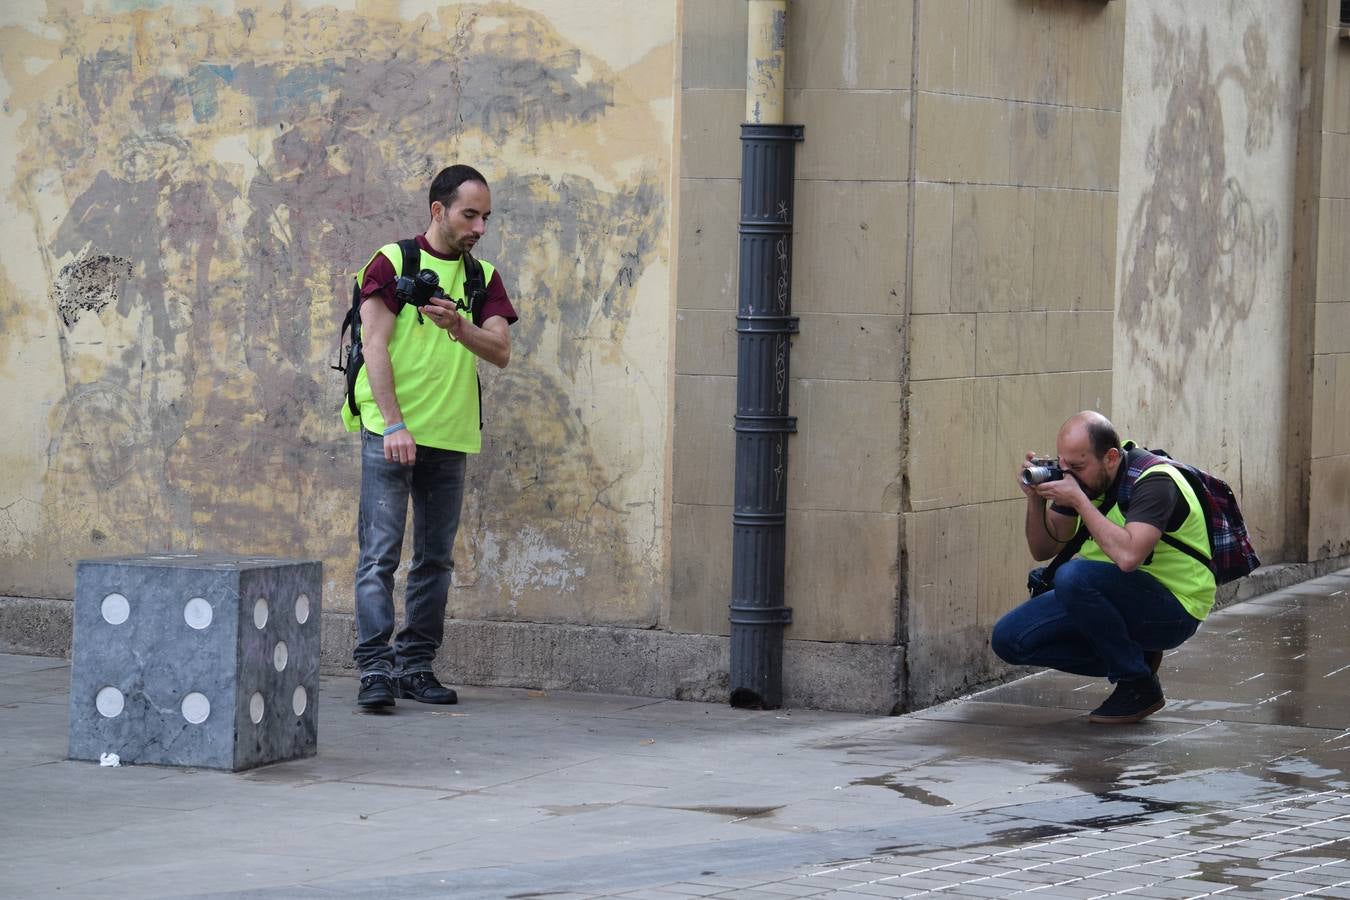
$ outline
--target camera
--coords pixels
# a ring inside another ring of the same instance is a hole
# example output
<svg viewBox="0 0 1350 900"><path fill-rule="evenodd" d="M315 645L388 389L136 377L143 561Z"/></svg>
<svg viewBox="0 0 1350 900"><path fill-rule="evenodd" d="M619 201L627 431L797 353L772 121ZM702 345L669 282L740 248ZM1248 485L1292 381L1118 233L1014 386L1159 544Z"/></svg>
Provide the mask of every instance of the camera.
<svg viewBox="0 0 1350 900"><path fill-rule="evenodd" d="M1029 461L1029 465L1021 472L1021 479L1024 484L1032 486L1052 481L1063 480L1064 474L1058 465L1058 460L1047 458L1037 458Z"/></svg>
<svg viewBox="0 0 1350 900"><path fill-rule="evenodd" d="M446 298L445 293L441 290L437 273L429 269L423 269L414 276L403 276L398 278L395 285L396 298L400 303L420 308L427 305L432 297Z"/></svg>

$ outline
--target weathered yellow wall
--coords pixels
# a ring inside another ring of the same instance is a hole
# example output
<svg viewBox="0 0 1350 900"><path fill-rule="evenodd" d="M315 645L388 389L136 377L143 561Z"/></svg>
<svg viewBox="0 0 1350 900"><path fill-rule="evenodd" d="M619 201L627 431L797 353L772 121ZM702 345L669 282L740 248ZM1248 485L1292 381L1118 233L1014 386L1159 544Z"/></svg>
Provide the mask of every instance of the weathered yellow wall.
<svg viewBox="0 0 1350 900"><path fill-rule="evenodd" d="M793 611L788 640L896 644L900 574L903 332L908 204L911 4L872 0L792 0L788 3L786 121L804 125L805 141L797 147L791 300L801 328L791 350L789 399L798 424L787 458L786 603ZM736 398L740 125L745 116L747 4L722 0L685 0L683 23L682 113L673 475L672 559L669 625L676 632L726 634L729 629Z"/></svg>
<svg viewBox="0 0 1350 900"><path fill-rule="evenodd" d="M654 624L663 592L674 5L655 4L636 17L625 0L496 3L90 2L25 0L0 9L0 149L15 163L0 173L0 391L6 396L10 438L0 450L0 593L69 597L75 559L172 547L322 558L329 609L350 608L358 470L356 441L338 423L341 377L330 369L350 273L379 245L425 228L427 183L442 166L460 160L480 167L493 185L494 217L480 255L499 264L520 312L510 369L483 373L487 415L484 453L471 464L451 615L522 620Z"/></svg>
<svg viewBox="0 0 1350 900"><path fill-rule="evenodd" d="M920 5L918 34L913 293L909 349L909 508L906 525L909 696L913 706L948 697L999 672L1002 666L987 648L993 622L1025 596L1026 571L1031 565L1022 530L1025 501L1015 481L1018 463L1027 449L1051 453L1059 424L1081 408L1110 409L1112 385L1111 321L1124 17L1123 3L1084 3L1073 0L969 0Z"/></svg>
<svg viewBox="0 0 1350 900"><path fill-rule="evenodd" d="M1286 444L1291 368L1309 348L1290 349L1291 267L1294 256L1295 163L1300 102L1299 61L1301 18L1295 3L1172 3L1149 1L1128 4L1119 233L1119 292L1116 310L1114 408L1122 432L1224 476L1239 495L1255 546L1268 562L1286 560L1285 506L1301 488L1290 483Z"/></svg>
<svg viewBox="0 0 1350 900"><path fill-rule="evenodd" d="M744 0L292 3L19 1L0 8L0 147L17 162L0 175L0 384L15 415L0 457L0 593L68 597L74 559L172 546L323 558L329 609L350 609L357 448L336 421L341 381L330 370L347 276L380 243L424 228L426 182L452 160L476 163L494 184L495 216L481 255L500 264L521 312L510 369L484 372L489 424L466 507L450 614L465 619L655 626L631 652L594 663L614 630L498 627L538 651L523 669L470 669L474 680L564 683L714 697L728 631L735 398L739 125L744 116L746 20ZM1180 5L1154 0L789 0L787 120L807 126L797 159L792 301L802 329L792 348L786 603L795 609L785 670L815 703L878 710L939 700L1005 671L986 647L992 622L1024 596L1023 500L1012 479L1022 451L1051 449L1058 424L1079 408L1102 408L1127 430L1232 478L1260 543L1327 557L1350 552L1350 345L1346 344L1350 45L1326 27L1315 217L1289 212L1297 199L1299 5L1230 0ZM1305 332L1290 326L1297 230L1316 220ZM1302 440L1307 456L1285 473L1281 454ZM1309 398L1288 375L1305 362Z"/></svg>
<svg viewBox="0 0 1350 900"><path fill-rule="evenodd" d="M1307 541L1309 557L1316 560L1350 554L1350 37L1340 36L1338 1L1326 0L1326 14L1313 58L1325 73L1321 112L1321 163L1316 215L1318 239L1314 297L1315 303L1312 430L1309 518Z"/></svg>

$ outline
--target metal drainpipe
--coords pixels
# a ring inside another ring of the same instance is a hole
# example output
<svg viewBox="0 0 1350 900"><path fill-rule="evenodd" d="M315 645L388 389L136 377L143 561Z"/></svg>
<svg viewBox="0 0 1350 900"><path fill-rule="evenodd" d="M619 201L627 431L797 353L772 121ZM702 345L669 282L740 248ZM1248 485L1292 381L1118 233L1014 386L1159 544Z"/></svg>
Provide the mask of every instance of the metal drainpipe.
<svg viewBox="0 0 1350 900"><path fill-rule="evenodd" d="M734 707L772 709L781 707L784 625L791 623L791 611L784 603L787 438L796 430L796 418L787 415L790 337L798 331L798 320L791 315L790 285L795 144L803 139L803 126L783 124L787 0L749 0L747 122L742 125L737 400L732 564L730 704Z"/></svg>

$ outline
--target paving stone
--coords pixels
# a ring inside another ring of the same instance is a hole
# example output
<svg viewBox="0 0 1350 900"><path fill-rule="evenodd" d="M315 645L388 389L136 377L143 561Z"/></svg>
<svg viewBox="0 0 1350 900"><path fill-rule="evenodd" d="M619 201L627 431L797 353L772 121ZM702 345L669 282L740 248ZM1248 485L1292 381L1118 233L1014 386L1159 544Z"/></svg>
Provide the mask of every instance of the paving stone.
<svg viewBox="0 0 1350 900"><path fill-rule="evenodd" d="M660 885L659 889L666 892L695 897L713 896L722 891L724 888L686 883Z"/></svg>
<svg viewBox="0 0 1350 900"><path fill-rule="evenodd" d="M766 893L772 894L778 897L798 897L813 896L820 893L819 889L789 881L784 882L777 882L760 885L757 889Z"/></svg>

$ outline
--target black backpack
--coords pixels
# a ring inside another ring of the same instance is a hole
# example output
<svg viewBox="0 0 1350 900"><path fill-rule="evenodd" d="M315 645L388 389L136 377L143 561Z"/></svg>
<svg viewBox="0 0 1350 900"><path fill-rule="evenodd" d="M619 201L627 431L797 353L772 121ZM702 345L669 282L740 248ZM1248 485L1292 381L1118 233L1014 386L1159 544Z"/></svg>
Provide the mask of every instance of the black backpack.
<svg viewBox="0 0 1350 900"><path fill-rule="evenodd" d="M360 414L354 398L354 390L357 377L364 362L362 347L360 310L361 302L361 279L364 269L353 276L350 305L340 328L337 361L331 368L345 374L347 406L352 415L359 418ZM481 327L487 295L481 264L466 251L463 255L465 270L465 293L473 324ZM420 247L415 239L404 239L397 242L402 254L398 275L410 275L420 270ZM480 430L482 427L482 396L480 379L478 384L480 407Z"/></svg>

